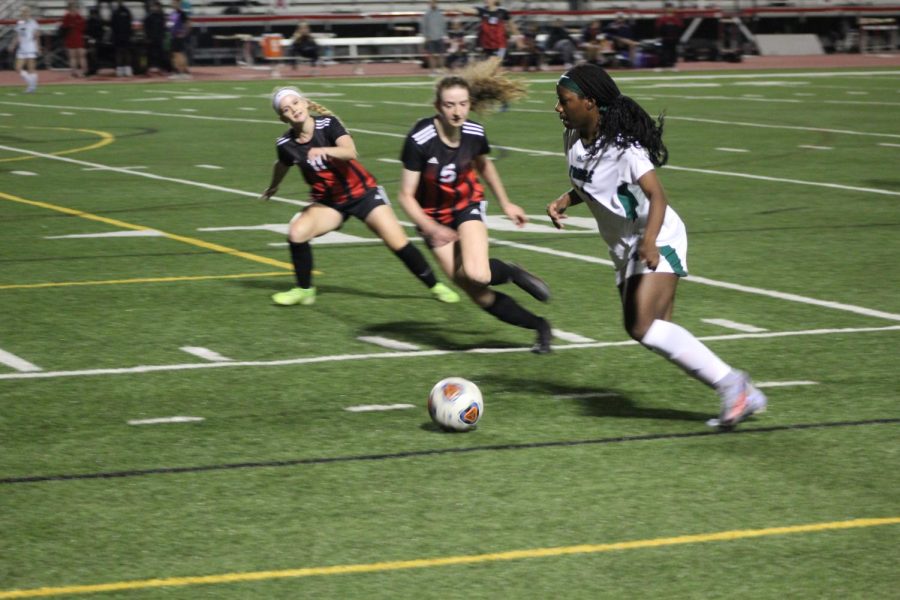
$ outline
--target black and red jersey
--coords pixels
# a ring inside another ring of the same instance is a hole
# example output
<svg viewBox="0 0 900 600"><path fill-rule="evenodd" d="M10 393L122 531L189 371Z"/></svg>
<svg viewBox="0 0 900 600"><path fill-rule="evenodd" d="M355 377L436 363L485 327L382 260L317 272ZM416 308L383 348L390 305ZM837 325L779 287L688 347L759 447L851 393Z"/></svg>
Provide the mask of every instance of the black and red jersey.
<svg viewBox="0 0 900 600"><path fill-rule="evenodd" d="M349 134L339 120L333 116L313 116L315 127L312 139L304 144L298 143L293 130L288 131L276 141L278 159L282 164L288 166L296 164L300 169L306 182L311 186L311 199L339 204L364 197L367 192L377 187L377 180L358 160L343 161L329 157L323 157L313 162L308 159L309 149L316 147L334 147L338 138Z"/></svg>
<svg viewBox="0 0 900 600"><path fill-rule="evenodd" d="M427 215L443 224L452 223L452 215L470 205L480 203L484 197L483 185L478 181L474 159L491 151L483 126L468 119L461 126L461 139L458 147L450 147L441 140L434 122L434 117L428 117L417 122L407 136L401 158L404 168L421 174L415 197Z"/></svg>
<svg viewBox="0 0 900 600"><path fill-rule="evenodd" d="M507 30L506 23L510 18L508 11L502 7L497 7L492 10L485 7L476 7L481 21L479 29L479 37L478 42L482 49L487 50L495 50L507 47Z"/></svg>

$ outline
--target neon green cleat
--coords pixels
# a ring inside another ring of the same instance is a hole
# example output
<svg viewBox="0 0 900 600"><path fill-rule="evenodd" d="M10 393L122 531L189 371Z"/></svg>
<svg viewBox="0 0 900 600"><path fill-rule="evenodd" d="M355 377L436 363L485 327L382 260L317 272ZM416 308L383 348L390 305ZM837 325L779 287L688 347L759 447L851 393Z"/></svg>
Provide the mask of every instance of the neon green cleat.
<svg viewBox="0 0 900 600"><path fill-rule="evenodd" d="M446 285L442 283L436 283L430 290L435 299L445 303L458 303L460 300L460 296L454 291Z"/></svg>
<svg viewBox="0 0 900 600"><path fill-rule="evenodd" d="M295 287L290 290L273 294L272 299L275 304L285 306L289 306L298 304L305 305L311 305L315 303L316 297L316 287L306 288Z"/></svg>

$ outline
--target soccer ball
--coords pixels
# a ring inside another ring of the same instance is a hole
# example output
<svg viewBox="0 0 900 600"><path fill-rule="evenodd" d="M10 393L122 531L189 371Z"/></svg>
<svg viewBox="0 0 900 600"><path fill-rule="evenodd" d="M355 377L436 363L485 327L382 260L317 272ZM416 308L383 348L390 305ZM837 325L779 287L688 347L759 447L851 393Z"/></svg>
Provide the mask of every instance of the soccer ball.
<svg viewBox="0 0 900 600"><path fill-rule="evenodd" d="M484 411L482 395L477 385L466 379L458 377L449 377L438 382L431 390L428 400L428 410L433 421L445 429L456 431L467 431L475 428Z"/></svg>

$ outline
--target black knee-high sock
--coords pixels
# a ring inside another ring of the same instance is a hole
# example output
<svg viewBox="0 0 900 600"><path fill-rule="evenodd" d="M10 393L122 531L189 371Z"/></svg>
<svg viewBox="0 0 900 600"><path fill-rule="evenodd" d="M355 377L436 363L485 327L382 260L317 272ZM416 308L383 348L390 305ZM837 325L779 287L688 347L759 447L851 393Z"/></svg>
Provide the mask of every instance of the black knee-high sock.
<svg viewBox="0 0 900 600"><path fill-rule="evenodd" d="M298 287L307 289L311 287L311 282L313 263L311 248L309 242L298 243L288 240L289 244L290 252L295 274L296 281Z"/></svg>
<svg viewBox="0 0 900 600"><path fill-rule="evenodd" d="M418 279L430 289L437 283L436 277L432 269L422 254L411 242L394 253Z"/></svg>
<svg viewBox="0 0 900 600"><path fill-rule="evenodd" d="M489 263L491 275L491 280L489 285L499 285L511 281L512 275L512 271L508 264L496 258L490 258Z"/></svg>
<svg viewBox="0 0 900 600"><path fill-rule="evenodd" d="M540 325L542 318L528 311L518 304L515 300L508 296L499 292L495 292L496 297L494 302L491 306L483 308L490 314L502 321L519 327L537 330Z"/></svg>

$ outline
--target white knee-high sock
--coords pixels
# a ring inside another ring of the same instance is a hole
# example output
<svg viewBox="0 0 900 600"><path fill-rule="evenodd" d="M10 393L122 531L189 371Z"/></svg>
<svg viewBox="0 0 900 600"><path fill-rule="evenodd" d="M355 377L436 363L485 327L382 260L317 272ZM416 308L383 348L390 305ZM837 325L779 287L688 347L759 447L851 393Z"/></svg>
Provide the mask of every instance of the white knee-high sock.
<svg viewBox="0 0 900 600"><path fill-rule="evenodd" d="M22 78L26 83L30 85L31 82L29 77L29 73L25 70L24 69L19 71L19 73Z"/></svg>
<svg viewBox="0 0 900 600"><path fill-rule="evenodd" d="M653 322L640 342L645 346L662 355L694 377L712 387L732 371L731 367L722 360L688 331L682 327L673 323L657 319Z"/></svg>

